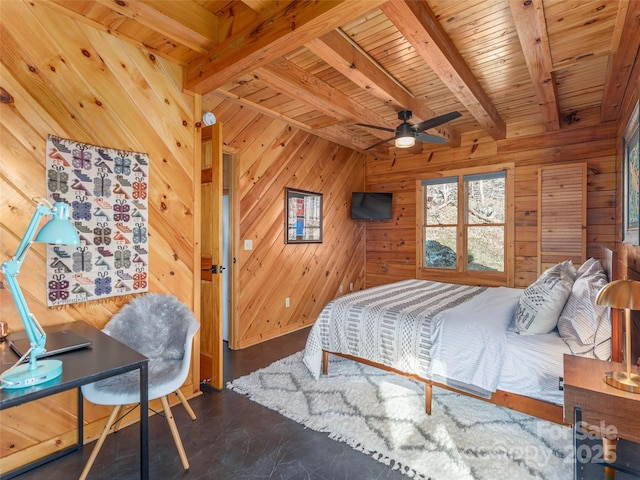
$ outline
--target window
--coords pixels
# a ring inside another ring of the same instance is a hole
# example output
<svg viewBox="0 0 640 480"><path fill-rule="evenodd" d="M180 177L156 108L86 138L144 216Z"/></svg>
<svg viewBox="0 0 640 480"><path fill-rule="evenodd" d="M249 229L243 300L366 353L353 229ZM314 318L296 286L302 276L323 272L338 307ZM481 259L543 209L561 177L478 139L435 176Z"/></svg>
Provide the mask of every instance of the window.
<svg viewBox="0 0 640 480"><path fill-rule="evenodd" d="M511 244L512 229L509 225L510 214L508 206L513 203L510 199L509 188L511 170L504 167L500 169L481 173L475 171L465 172L453 172L442 177L422 180L422 266L424 271L431 272L438 270L447 272L451 275L461 274L480 278L488 276L498 277L506 283L509 252L507 246Z"/></svg>

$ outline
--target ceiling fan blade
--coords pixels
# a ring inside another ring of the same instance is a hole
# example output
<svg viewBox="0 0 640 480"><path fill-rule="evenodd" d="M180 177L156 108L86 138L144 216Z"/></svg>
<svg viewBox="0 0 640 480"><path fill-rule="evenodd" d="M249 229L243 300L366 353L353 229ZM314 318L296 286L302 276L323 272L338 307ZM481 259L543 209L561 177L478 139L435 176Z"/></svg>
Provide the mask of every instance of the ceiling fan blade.
<svg viewBox="0 0 640 480"><path fill-rule="evenodd" d="M377 129L386 131L391 132L395 132L395 130L390 128L372 125L359 123L357 123L354 125L365 127Z"/></svg>
<svg viewBox="0 0 640 480"><path fill-rule="evenodd" d="M454 111L422 122L416 125L415 126L415 130L418 132L433 128L440 125L448 122L460 117L462 115L458 112Z"/></svg>
<svg viewBox="0 0 640 480"><path fill-rule="evenodd" d="M419 132L415 133L415 138L420 141L423 142L438 144L443 144L447 142L449 140L446 138L437 136L425 133Z"/></svg>
<svg viewBox="0 0 640 480"><path fill-rule="evenodd" d="M366 151L372 149L385 143L395 139L395 136L388 139L384 140L383 140L366 148L364 151Z"/></svg>

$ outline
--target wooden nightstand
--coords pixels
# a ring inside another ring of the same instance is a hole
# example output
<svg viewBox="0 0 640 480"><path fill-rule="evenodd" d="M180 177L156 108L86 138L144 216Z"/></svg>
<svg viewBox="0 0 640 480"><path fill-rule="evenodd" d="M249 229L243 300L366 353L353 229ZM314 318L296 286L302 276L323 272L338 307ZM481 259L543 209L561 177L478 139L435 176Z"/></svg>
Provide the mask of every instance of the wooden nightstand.
<svg viewBox="0 0 640 480"><path fill-rule="evenodd" d="M622 438L633 442L640 443L640 394L635 394L609 386L603 379L604 372L614 370L626 370L626 365L570 355L564 355L564 421L568 424L574 425L574 440L586 429L599 437L611 439ZM608 478L613 478L613 470L624 470L615 465L605 464ZM580 458L576 457L576 479L580 479ZM640 472L630 472L637 476Z"/></svg>

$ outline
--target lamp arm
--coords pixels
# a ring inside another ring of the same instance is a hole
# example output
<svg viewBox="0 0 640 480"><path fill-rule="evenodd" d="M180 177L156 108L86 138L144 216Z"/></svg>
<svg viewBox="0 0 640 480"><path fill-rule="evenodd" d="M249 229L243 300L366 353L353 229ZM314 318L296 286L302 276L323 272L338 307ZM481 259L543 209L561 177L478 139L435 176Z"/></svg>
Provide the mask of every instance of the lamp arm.
<svg viewBox="0 0 640 480"><path fill-rule="evenodd" d="M46 341L46 334L35 318L30 312L27 306L26 301L17 280L21 265L33 241L42 217L52 214L54 209L44 204L40 203L37 207L18 247L13 257L2 263L2 271L5 277L10 291L17 306L20 317L31 345L30 360L30 369L36 369L36 356L44 352Z"/></svg>
<svg viewBox="0 0 640 480"><path fill-rule="evenodd" d="M28 250L33 242L36 233L41 220L44 216L54 214L55 209L39 202L35 211L18 247L12 259L4 263L14 262L16 263L14 269L16 276L19 272L19 270ZM3 265L3 271L4 269L4 264Z"/></svg>

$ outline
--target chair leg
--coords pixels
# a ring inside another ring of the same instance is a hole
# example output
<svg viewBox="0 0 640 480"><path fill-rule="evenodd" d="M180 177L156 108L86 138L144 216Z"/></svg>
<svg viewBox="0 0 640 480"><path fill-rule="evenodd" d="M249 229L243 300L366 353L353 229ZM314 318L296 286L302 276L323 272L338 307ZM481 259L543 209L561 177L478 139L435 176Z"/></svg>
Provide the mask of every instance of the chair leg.
<svg viewBox="0 0 640 480"><path fill-rule="evenodd" d="M196 416L194 412L190 406L186 398L179 388L175 393L176 393L182 404L186 410L192 420L196 420Z"/></svg>
<svg viewBox="0 0 640 480"><path fill-rule="evenodd" d="M165 415L167 421L181 460L185 470L189 470L189 463L174 419L170 408L167 396L162 396L161 401Z"/></svg>
<svg viewBox="0 0 640 480"><path fill-rule="evenodd" d="M118 431L119 431L123 418L133 411L135 407L131 407L128 411L124 413L117 419L112 426L114 433ZM121 407L121 411L125 409L124 407L126 406L122 405Z"/></svg>
<svg viewBox="0 0 640 480"><path fill-rule="evenodd" d="M123 406L119 405L114 407L110 416L96 443L86 464L78 480L85 480L99 452L110 429L122 407Z"/></svg>

